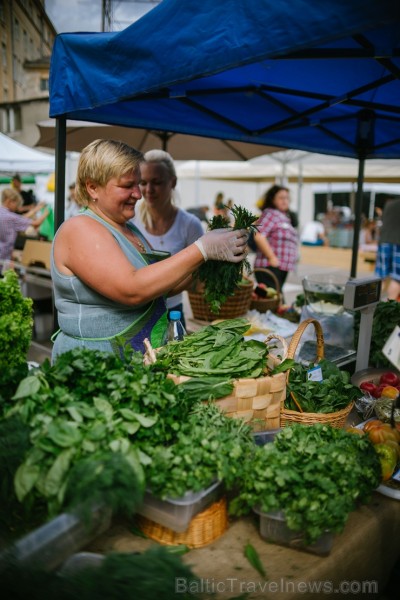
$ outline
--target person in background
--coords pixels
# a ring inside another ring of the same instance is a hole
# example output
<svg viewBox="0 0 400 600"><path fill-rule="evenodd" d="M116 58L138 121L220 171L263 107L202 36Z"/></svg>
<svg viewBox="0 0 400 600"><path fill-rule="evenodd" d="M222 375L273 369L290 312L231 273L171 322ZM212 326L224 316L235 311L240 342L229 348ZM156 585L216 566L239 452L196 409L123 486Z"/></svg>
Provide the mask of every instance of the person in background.
<svg viewBox="0 0 400 600"><path fill-rule="evenodd" d="M254 239L257 249L254 268L267 268L273 272L277 278L282 289L289 272L295 269L298 257L298 234L288 214L290 200L288 188L278 185L274 185L265 193L261 216L257 222L258 231L255 235ZM259 283L264 283L269 287L275 287L273 279L267 274L260 272L255 275Z"/></svg>
<svg viewBox="0 0 400 600"><path fill-rule="evenodd" d="M166 251L173 255L189 246L203 235L204 231L200 220L192 214L177 207L175 201L177 178L173 159L167 152L160 150L151 150L146 153L140 167L141 176L140 187L143 199L132 222L155 250ZM168 312L179 310L182 315L182 322L185 327L182 293L167 299Z"/></svg>
<svg viewBox="0 0 400 600"><path fill-rule="evenodd" d="M359 246L361 250L375 248L378 246L375 240L375 230L376 226L375 221L368 219L365 216L362 221L359 237Z"/></svg>
<svg viewBox="0 0 400 600"><path fill-rule="evenodd" d="M16 190L11 188L7 188L2 190L0 212L0 260L11 260L14 247L18 232L25 232L31 225L37 230L40 226L47 216L48 212L46 209L41 215L34 218L39 211L45 206L45 203L38 204L23 216L17 213L22 205L22 198ZM0 264L0 272L2 268Z"/></svg>
<svg viewBox="0 0 400 600"><path fill-rule="evenodd" d="M22 189L22 181L20 176L17 172L12 178L11 184L12 188L16 190L20 195L22 199L22 203L18 211L20 213L25 213L31 210L37 205L37 201L34 195L32 190L26 191Z"/></svg>
<svg viewBox="0 0 400 600"><path fill-rule="evenodd" d="M73 181L69 186L69 194L65 210L65 220L79 214L81 208L76 200L76 196L75 189L76 185Z"/></svg>
<svg viewBox="0 0 400 600"><path fill-rule="evenodd" d="M237 263L244 259L248 234L246 230L233 231L217 230L204 234L192 244L165 260L155 261L151 254L151 246L132 222L136 204L141 197L140 183L142 179L140 167L144 155L124 143L112 140L97 139L82 150L77 168L76 191L77 202L83 207L81 214L65 221L58 230L53 241L51 260L51 272L60 329L56 337L52 354L52 361L58 355L76 347L81 347L119 354L125 345L142 352L144 339L148 337L154 349L161 345L167 326L166 295L174 296L191 284L193 272L206 260L220 260Z"/></svg>
<svg viewBox="0 0 400 600"><path fill-rule="evenodd" d="M387 296L388 300L398 300L400 296L400 198L395 199L389 199L385 204L382 215L382 225L380 229L375 272L378 277L385 278L389 278L387 290Z"/></svg>
<svg viewBox="0 0 400 600"><path fill-rule="evenodd" d="M324 226L321 222L317 220L313 220L306 224L303 229L300 238L301 244L307 246L329 246L329 241L326 235Z"/></svg>
<svg viewBox="0 0 400 600"><path fill-rule="evenodd" d="M218 192L216 195L213 208L213 215L216 216L220 215L227 219L229 219L228 210L227 206L225 205L223 192Z"/></svg>

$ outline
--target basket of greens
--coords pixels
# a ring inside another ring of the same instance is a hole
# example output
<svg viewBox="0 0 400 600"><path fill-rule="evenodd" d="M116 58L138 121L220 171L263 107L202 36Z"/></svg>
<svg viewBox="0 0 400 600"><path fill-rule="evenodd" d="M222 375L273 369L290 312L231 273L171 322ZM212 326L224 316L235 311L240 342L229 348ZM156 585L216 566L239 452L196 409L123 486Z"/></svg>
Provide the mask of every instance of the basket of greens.
<svg viewBox="0 0 400 600"><path fill-rule="evenodd" d="M295 353L301 337L308 325L312 324L316 330L317 340L317 356L315 362L306 366L296 363L287 372L287 392L285 401L282 407L281 422L282 427L296 423L307 425L312 425L317 423L330 425L337 428L343 428L356 398L360 397L361 393L359 389L350 382L350 374L341 370L333 363L324 359L324 342L322 329L320 323L314 319L307 319L301 323L292 338L288 351L288 359L294 359Z"/></svg>
<svg viewBox="0 0 400 600"><path fill-rule="evenodd" d="M198 284L196 290L188 292L190 304L195 319L211 321L216 318L229 319L242 316L249 310L251 302L253 289L253 282L243 276L244 270L250 271L250 266L246 259L238 263L211 260L204 263L195 274ZM258 218L242 207L236 205L231 209L235 220L234 229L247 229L251 231L255 229L253 224ZM209 230L231 227L229 221L220 215L212 217L209 226Z"/></svg>
<svg viewBox="0 0 400 600"><path fill-rule="evenodd" d="M246 340L243 336L250 327L250 322L243 318L238 318L218 322L207 326L179 341L171 342L157 350L155 368L165 373L177 383L185 386L191 397L195 394L198 400L213 400L224 413L231 417L240 418L251 424L254 430L274 429L280 427L280 410L286 394L286 377L284 372L280 370L281 361L286 355L287 348L285 340L279 336L272 334L263 342L255 340ZM283 348L281 358L269 352L271 339L279 339Z"/></svg>

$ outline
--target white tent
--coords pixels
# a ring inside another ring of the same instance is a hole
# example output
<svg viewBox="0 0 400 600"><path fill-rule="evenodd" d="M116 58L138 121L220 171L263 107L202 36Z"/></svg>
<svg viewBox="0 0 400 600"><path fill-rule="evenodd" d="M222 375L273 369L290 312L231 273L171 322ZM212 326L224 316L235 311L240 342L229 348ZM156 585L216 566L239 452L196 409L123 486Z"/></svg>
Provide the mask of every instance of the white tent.
<svg viewBox="0 0 400 600"><path fill-rule="evenodd" d="M281 181L287 183L297 183L300 179L303 183L342 182L351 183L357 181L358 167L358 160L290 150L262 156L245 162L188 161L179 165L177 171L180 179L213 179L237 181L266 182ZM390 160L367 160L365 167L365 181L372 183L400 183L400 160L396 159Z"/></svg>
<svg viewBox="0 0 400 600"><path fill-rule="evenodd" d="M0 133L0 173L12 173L17 172L21 174L46 173L50 173L54 171L55 167L55 158L53 155L38 151L17 142L4 134Z"/></svg>

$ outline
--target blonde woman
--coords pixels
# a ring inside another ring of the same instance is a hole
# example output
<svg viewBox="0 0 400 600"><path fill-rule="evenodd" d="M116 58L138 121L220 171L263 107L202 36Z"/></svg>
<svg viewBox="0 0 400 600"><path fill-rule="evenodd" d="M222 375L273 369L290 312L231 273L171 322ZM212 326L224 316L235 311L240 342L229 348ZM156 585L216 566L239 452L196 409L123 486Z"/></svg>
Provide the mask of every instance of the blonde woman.
<svg viewBox="0 0 400 600"><path fill-rule="evenodd" d="M144 160L140 166L141 177L140 186L143 199L133 222L155 250L166 251L173 255L189 246L203 235L204 231L200 220L194 215L177 207L175 201L177 178L173 159L167 152L160 150L151 150L144 155ZM181 293L167 299L168 311L180 309L184 323L182 297Z"/></svg>
<svg viewBox="0 0 400 600"><path fill-rule="evenodd" d="M129 345L136 350L144 351L143 340L149 338L154 348L160 345L167 326L165 296L178 293L189 285L192 272L208 259L240 262L244 257L247 239L247 230L209 232L191 245L163 261L152 262L150 245L131 221L134 217L136 204L141 197L140 183L141 179L140 166L144 155L122 142L98 139L82 150L78 165L76 183L76 200L85 209L78 215L65 221L59 229L53 241L51 268L55 302L60 330L55 340L52 358L75 347L81 347L119 353L121 345Z"/></svg>

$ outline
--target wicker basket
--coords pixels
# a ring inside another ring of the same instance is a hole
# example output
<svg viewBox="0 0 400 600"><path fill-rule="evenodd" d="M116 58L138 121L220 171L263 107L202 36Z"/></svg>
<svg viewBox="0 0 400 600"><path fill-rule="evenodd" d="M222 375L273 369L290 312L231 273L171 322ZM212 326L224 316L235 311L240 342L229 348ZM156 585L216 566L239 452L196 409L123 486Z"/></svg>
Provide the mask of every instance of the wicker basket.
<svg viewBox="0 0 400 600"><path fill-rule="evenodd" d="M297 423L305 425L313 425L317 423L330 425L337 428L343 428L347 418L355 402L348 403L350 404L343 409L332 413L308 413L286 409L283 400L281 415L281 427ZM288 358L294 358L296 350L302 335L307 327L311 324L315 327L317 341L316 362L324 358L324 341L322 328L319 321L310 318L303 321L299 326L291 340L287 354ZM290 374L290 369L287 373L287 380L289 380ZM292 399L296 402L295 398L292 393Z"/></svg>
<svg viewBox="0 0 400 600"><path fill-rule="evenodd" d="M277 310L281 302L281 291L279 282L276 276L273 272L268 269L264 268L257 268L252 271L254 275L258 272L263 272L270 276L274 280L275 288L279 294L273 298L259 298L255 299L253 298L250 305L250 309L254 309L261 313L265 313L269 310L273 312Z"/></svg>
<svg viewBox="0 0 400 600"><path fill-rule="evenodd" d="M178 545L182 544L192 548L201 548L211 543L220 537L226 530L228 526L227 505L226 498L224 497L197 515L192 519L188 528L185 532L178 533L144 517L138 517L138 525L146 536L164 545Z"/></svg>
<svg viewBox="0 0 400 600"><path fill-rule="evenodd" d="M286 396L286 376L284 372L275 375L256 378L243 378L234 380L234 388L231 395L215 400L214 403L229 417L242 419L250 425L254 431L262 431L280 428L281 407ZM270 334L265 340L266 345L275 338L281 342L283 349L283 358L285 358L288 350L285 339L275 334ZM269 353L267 359L267 367L271 370L280 363L281 359ZM178 384L189 379L189 377L169 374L168 377Z"/></svg>
<svg viewBox="0 0 400 600"><path fill-rule="evenodd" d="M248 311L250 307L253 288L253 282L249 280L244 283L239 284L233 296L229 297L221 306L219 313L213 313L204 298L204 294L201 290L201 286L199 292L188 292L189 299L194 319L206 321L212 321L217 318L222 319L227 319L236 318L244 315Z"/></svg>

